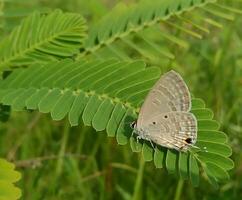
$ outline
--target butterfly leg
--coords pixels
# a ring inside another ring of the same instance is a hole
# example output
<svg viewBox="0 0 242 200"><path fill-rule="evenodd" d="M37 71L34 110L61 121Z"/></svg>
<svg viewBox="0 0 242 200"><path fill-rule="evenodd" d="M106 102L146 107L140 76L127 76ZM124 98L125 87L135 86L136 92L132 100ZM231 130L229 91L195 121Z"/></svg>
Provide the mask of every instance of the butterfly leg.
<svg viewBox="0 0 242 200"><path fill-rule="evenodd" d="M142 136L138 135L136 138L137 143L139 143L139 140L142 139Z"/></svg>
<svg viewBox="0 0 242 200"><path fill-rule="evenodd" d="M153 142L149 139L148 141L149 141L153 149L155 149Z"/></svg>
<svg viewBox="0 0 242 200"><path fill-rule="evenodd" d="M132 130L131 137L133 137L135 132L136 131Z"/></svg>

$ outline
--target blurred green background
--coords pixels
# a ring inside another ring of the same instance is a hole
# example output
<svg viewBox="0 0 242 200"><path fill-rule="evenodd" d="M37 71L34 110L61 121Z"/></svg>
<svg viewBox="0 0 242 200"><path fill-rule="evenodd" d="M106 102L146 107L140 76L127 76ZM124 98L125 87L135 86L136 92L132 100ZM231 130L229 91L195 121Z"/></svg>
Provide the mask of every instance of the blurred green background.
<svg viewBox="0 0 242 200"><path fill-rule="evenodd" d="M117 146L115 139L107 138L104 133L96 133L92 128L81 126L70 128L68 121L53 122L49 116L35 112L14 112L7 123L0 123L0 156L14 161L24 177L19 184L23 191L22 199L29 200L46 199L50 200L61 199L144 199L232 199L237 200L242 198L242 156L241 152L242 140L242 22L241 15L236 15L235 20L228 22L220 18L216 20L224 26L220 29L210 26L210 33L200 40L189 37L184 37L191 47L187 49L176 48L175 44L169 46L169 50L177 57L172 60L161 59L160 64L164 70L173 68L182 73L190 89L195 96L203 98L208 106L214 111L215 117L222 125L221 129L229 135L229 142L233 149L233 154L232 158L235 162L235 169L230 172L232 179L222 184L219 190L214 190L207 182L201 179L199 188L193 188L190 183L181 181L174 175L168 175L165 170L156 169L152 162L144 164L139 154L135 154L126 146ZM90 26L107 13L120 1L116 0L55 0L49 1L45 0L19 1L5 1L0 4L1 12L0 24L2 39L25 16L36 10L48 11L50 9L59 8L65 11L75 12L84 15ZM230 5L242 11L242 0L228 1ZM200 17L193 9L191 19L196 21ZM184 39L183 33L176 30L175 35ZM135 1L123 1L128 5ZM163 29L170 29L165 25Z"/></svg>

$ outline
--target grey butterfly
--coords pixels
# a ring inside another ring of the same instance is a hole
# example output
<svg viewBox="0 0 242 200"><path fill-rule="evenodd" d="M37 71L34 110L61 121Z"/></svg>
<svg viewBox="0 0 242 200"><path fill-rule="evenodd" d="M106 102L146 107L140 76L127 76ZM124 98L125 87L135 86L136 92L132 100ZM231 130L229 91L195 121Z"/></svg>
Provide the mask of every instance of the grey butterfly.
<svg viewBox="0 0 242 200"><path fill-rule="evenodd" d="M187 86L179 74L172 70L163 75L157 82L153 87L147 96L140 110L139 115L137 121L131 125L133 129L134 127L133 133L137 134L137 139L142 139L150 141L162 146L180 151L186 151L192 146L196 143L197 137L197 121L194 115L189 112L191 108L191 100L190 93Z"/></svg>

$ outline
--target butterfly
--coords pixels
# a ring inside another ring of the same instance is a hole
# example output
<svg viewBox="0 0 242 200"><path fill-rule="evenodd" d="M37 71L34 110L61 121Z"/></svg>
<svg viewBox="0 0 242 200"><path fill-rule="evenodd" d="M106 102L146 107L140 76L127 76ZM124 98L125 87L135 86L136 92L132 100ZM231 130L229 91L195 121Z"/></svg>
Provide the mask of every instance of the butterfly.
<svg viewBox="0 0 242 200"><path fill-rule="evenodd" d="M147 96L140 110L137 121L132 123L131 126L133 129L133 133L137 134L137 140L142 139L147 140L155 144L172 149L185 152L192 146L196 143L197 137L197 121L195 116L190 112L191 108L191 98L190 93L187 86L181 76L176 72L172 70L164 74L156 83L150 91Z"/></svg>

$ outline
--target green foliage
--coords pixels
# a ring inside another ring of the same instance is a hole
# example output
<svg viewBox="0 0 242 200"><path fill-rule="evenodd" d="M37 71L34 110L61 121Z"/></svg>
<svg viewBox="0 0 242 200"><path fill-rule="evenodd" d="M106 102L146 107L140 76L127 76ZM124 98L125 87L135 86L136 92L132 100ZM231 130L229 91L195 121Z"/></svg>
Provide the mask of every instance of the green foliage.
<svg viewBox="0 0 242 200"><path fill-rule="evenodd" d="M76 62L67 59L60 62L54 62L43 65L37 65L24 69L17 69L4 80L0 82L0 103L11 106L13 110L19 111L25 108L33 110L37 109L43 113L51 113L52 120L60 120L68 115L69 121L72 126L78 125L81 118L85 126L91 126L97 131L101 131L106 130L108 136L115 137L119 145L124 145L130 142L131 149L135 152L142 152L145 161L154 161L156 168L166 167L168 173L178 173L184 179L190 179L193 185L197 186L199 183L199 167L200 165L211 183L217 186L215 183L228 179L228 170L232 169L234 165L232 160L228 158L232 153L231 149L227 144L227 138L225 134L219 131L219 125L217 121L213 120L213 112L209 109L205 108L205 104L202 100L194 98L192 101L192 110L198 121L198 140L196 144L201 150L188 153L183 153L158 147L154 150L148 142L137 143L135 138L131 137L131 130L128 125L136 118L137 111L151 87L160 76L160 70L156 67L146 67L144 63L140 61L134 62L122 62L113 60L85 62L80 61Z"/></svg>
<svg viewBox="0 0 242 200"><path fill-rule="evenodd" d="M118 190L113 195L119 194L127 199L131 198L130 188L134 185L131 178L131 187L127 178L123 184L116 173L110 174L114 166L136 173L136 163L129 151L123 149L116 155L122 154L124 159L120 158L122 164L110 164L110 155L104 156L110 144L101 146L101 158L94 158L95 154L103 142L98 136L92 137L88 144L83 138L92 130L106 132L109 137L115 138L120 145L130 144L132 151L141 153L145 161L153 161L156 168L164 168L171 174L176 174L180 178L175 196L178 200L184 180L189 179L193 186L198 186L201 182L200 175L204 177L217 188L219 182L226 182L229 178L228 171L235 167L230 157L232 153L226 134L222 130L229 133L232 140L239 138L241 116L235 112L239 107L241 93L237 92L241 77L241 60L236 60L236 68L231 61L240 56L241 31L234 33L233 39L238 47L228 52L233 28L225 26L227 32L223 35L224 40L218 42L214 35L217 31L211 30L213 41L196 42L190 38L183 39L183 32L195 38L201 39L200 31L209 33L208 24L221 29L225 23L222 19L230 20L235 19L230 13L241 13L241 10L229 7L219 1L211 0L148 0L139 2L128 7L120 4L93 27L91 19L94 13L87 17L91 28L86 41L86 22L79 14L63 13L59 9L44 15L48 9L37 12L23 20L20 26L16 27L10 35L2 39L0 45L0 71L9 68L16 70L5 79L0 81L0 122L6 122L9 117L10 108L16 111L28 110L37 110L43 113L50 113L53 120L60 120L67 117L72 126L83 124L92 128L80 127L70 129L65 125L56 169L57 173L53 176L53 166L38 170L37 175L26 169L25 173L32 173L29 180L24 180L25 191L29 192L32 198L48 198L50 193L58 198L54 191L64 198L83 193L89 198L96 196L92 192L93 185L81 182L93 177L98 177L98 190L107 193L104 189L103 178L98 175L105 174L105 184L109 185L112 176L119 181L111 191ZM194 94L204 95L208 104L214 108L216 119L222 122L221 130L218 122L213 119L213 113L201 99L192 98L192 110L198 121L198 140L196 145L200 150L194 148L188 153L178 152L157 146L153 149L148 141L137 143L130 130L129 123L136 118L139 109L147 93L161 74L159 67L148 67L141 61L133 62L137 52L142 59L148 58L148 64L161 66L163 72L172 67L183 73L184 77L191 75L187 80ZM36 125L36 119L26 120L26 129L21 122L22 117L13 116L13 121L12 129L1 123L1 133L2 151L12 143L15 149L21 148L16 158L23 159L37 154L55 152L56 148L55 133L61 130L53 131L49 125L49 118L43 117L45 124ZM138 198L140 193L151 199L157 199L159 193L161 197L165 195L172 198L175 186L173 176L167 177L151 168L157 174L154 178L160 179L153 182L151 172L145 173L141 158L133 198ZM1 173L6 161L0 160L0 198L2 194L11 194L16 197L21 193L12 184L19 178L15 171L15 178L11 175L11 184L1 180L7 173ZM92 158L80 164L72 158L62 161L67 147L73 153L73 146L77 146L77 154L85 146L92 146L85 151ZM238 189L234 180L225 184L221 191L230 191L228 197ZM72 0L73 3L58 1L64 9L78 9L79 1ZM75 194L70 188L58 189L67 182L76 182L78 190ZM38 183L40 176L53 181L48 192L44 188L42 182ZM69 132L73 129L82 131L79 140L76 135L70 137L71 146L67 145ZM67 169L63 174L71 174L72 178L69 177L61 183L58 178L62 172L62 168ZM190 199L194 199L193 195L202 198L197 191L188 186ZM171 53L166 41L184 47L182 53L174 45ZM89 177L89 169L97 171L104 162L104 170ZM6 17L4 7L0 1L0 16ZM238 140L232 142L235 152L241 153L240 147L236 147ZM150 185L142 192L142 179ZM5 22L0 21L0 29L5 28L4 23L11 21L4 18ZM109 60L110 57L117 57L124 61ZM97 57L104 61L95 61L89 55ZM230 76L233 83L223 81ZM97 4L95 0L90 0L88 5ZM127 161L127 157L131 158L133 166ZM230 52L229 62L224 62ZM169 59L164 63L162 55ZM10 12L11 17L20 15ZM33 193L32 188L37 188L38 192ZM214 17L220 17L221 21L216 21ZM37 1L34 6L41 8ZM31 139L36 136L38 143ZM11 186L8 191L1 189ZM167 179L167 184L159 185ZM12 165L8 163L9 169L13 169ZM32 160L24 164L32 164ZM200 192L204 192L200 184ZM193 8L199 8L196 13ZM188 12L196 15L186 15ZM217 51L211 51L213 46ZM27 144L25 138L30 138ZM193 47L189 53L189 46ZM19 126L14 127L13 122ZM236 160L238 167L240 161ZM54 5L55 1L48 4ZM33 126L38 126L35 131ZM11 142L6 142L8 137ZM127 162L127 167L122 163ZM11 20L16 24L17 20ZM106 164L110 170L106 170ZM233 172L233 176L239 177ZM81 176L87 175L86 179Z"/></svg>
<svg viewBox="0 0 242 200"><path fill-rule="evenodd" d="M16 200L20 198L21 194L21 193L20 189L15 186L14 183L18 181L21 177L21 174L13 169L15 168L14 165L11 163L10 163L3 159L0 159L0 200Z"/></svg>
<svg viewBox="0 0 242 200"><path fill-rule="evenodd" d="M22 66L28 65L32 63L43 62L41 63L62 58L71 57L78 53L78 49L82 46L83 40L86 35L86 31L85 20L81 16L77 14L67 13L63 13L59 10L54 11L49 14L45 15L36 12L22 21L21 25L16 27L7 38L4 39L0 44L0 69L3 70L3 68L11 67Z"/></svg>
<svg viewBox="0 0 242 200"><path fill-rule="evenodd" d="M121 39L133 33L136 33L148 27L152 26L170 18L170 17L175 15L179 15L186 11L189 11L197 7L202 7L208 3L215 2L215 0L168 0L158 1L160 0L149 1L145 0L140 2L136 4L131 7L126 7L123 3L118 6L95 25L91 29L87 39L84 45L84 49L82 53L79 57L95 52L100 48L104 46L108 46L111 49L117 54L121 53L119 49L114 49L114 47L110 47L109 45L118 39ZM162 54L166 54L169 58L173 58L173 56L166 53L158 46L152 41L147 41L154 49L158 49L158 52ZM145 54L149 54L151 53L137 46L129 41L125 41L131 46L135 49L139 51L146 58ZM179 40L168 35L169 39L178 41ZM122 54L117 56L122 58Z"/></svg>

